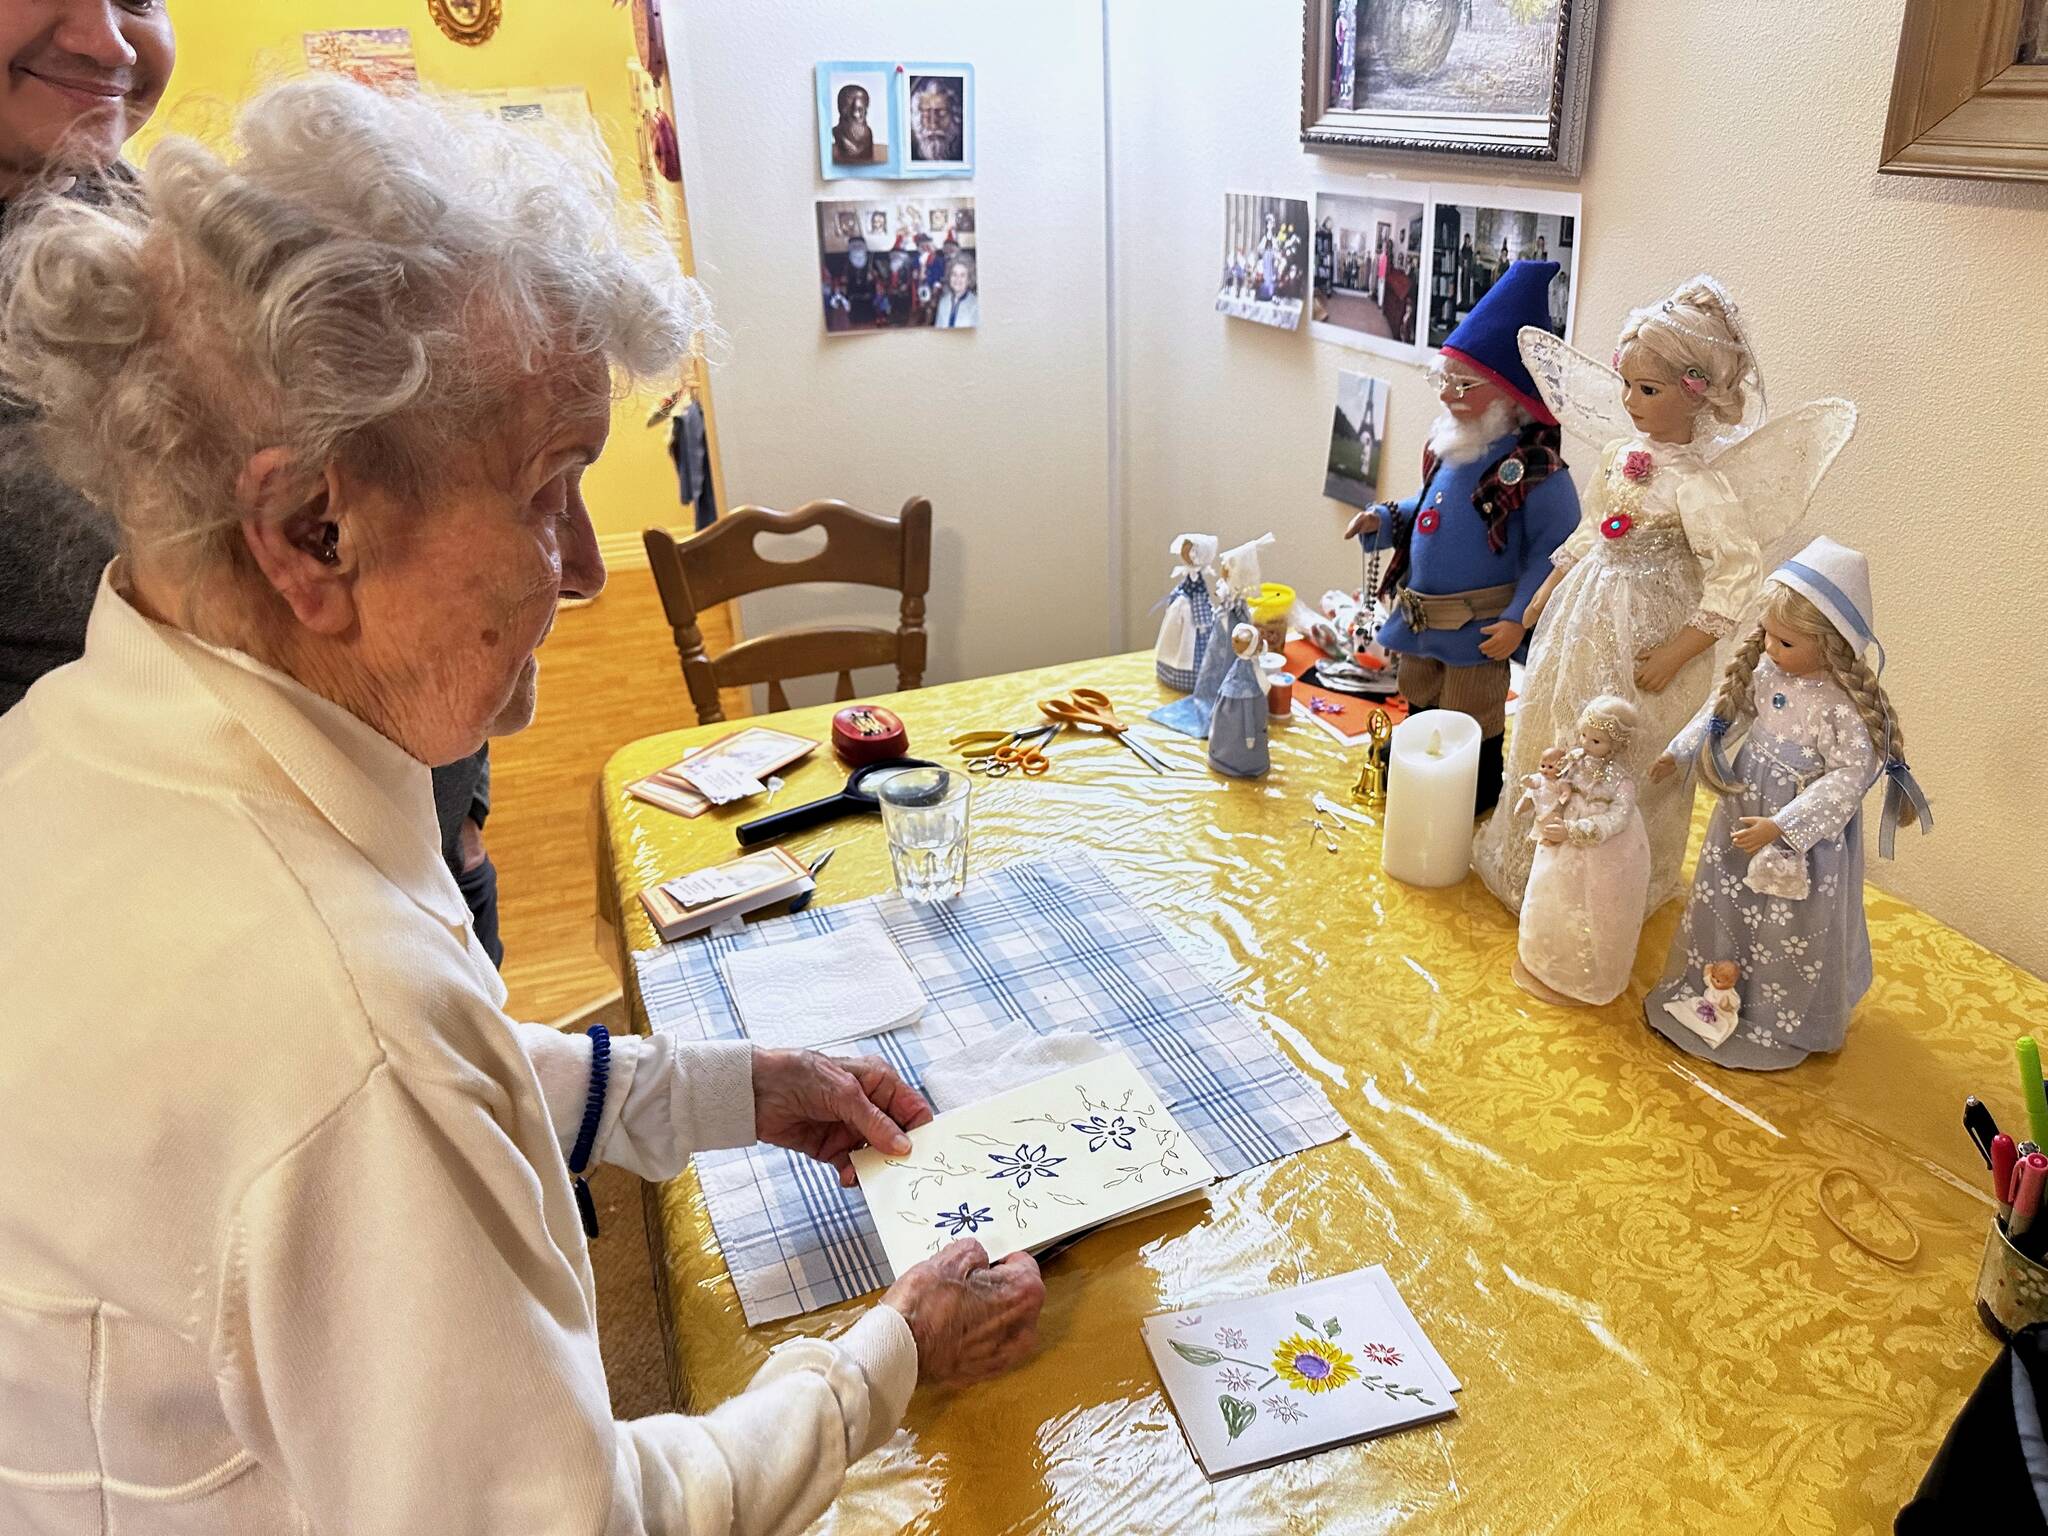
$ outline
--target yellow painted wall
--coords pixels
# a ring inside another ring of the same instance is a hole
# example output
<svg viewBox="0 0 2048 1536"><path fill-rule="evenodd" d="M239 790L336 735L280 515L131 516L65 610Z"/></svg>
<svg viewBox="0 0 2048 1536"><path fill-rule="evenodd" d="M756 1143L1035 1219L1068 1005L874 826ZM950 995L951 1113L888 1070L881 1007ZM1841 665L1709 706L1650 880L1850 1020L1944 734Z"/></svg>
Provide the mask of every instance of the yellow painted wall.
<svg viewBox="0 0 2048 1536"><path fill-rule="evenodd" d="M162 133L185 131L205 137L258 85L305 71L302 35L309 30L398 27L410 29L421 83L461 91L579 84L587 91L627 197L643 195L629 66L634 50L630 13L603 0L507 0L503 22L490 42L474 47L455 44L436 29L423 0L174 0L171 9L178 40L178 61L171 88L155 119L129 147L138 161ZM666 454L666 431L644 425L653 401L639 397L619 404L609 448L585 481L594 522L610 557L635 556L639 529L657 523L679 525L687 515L678 502L675 474Z"/></svg>

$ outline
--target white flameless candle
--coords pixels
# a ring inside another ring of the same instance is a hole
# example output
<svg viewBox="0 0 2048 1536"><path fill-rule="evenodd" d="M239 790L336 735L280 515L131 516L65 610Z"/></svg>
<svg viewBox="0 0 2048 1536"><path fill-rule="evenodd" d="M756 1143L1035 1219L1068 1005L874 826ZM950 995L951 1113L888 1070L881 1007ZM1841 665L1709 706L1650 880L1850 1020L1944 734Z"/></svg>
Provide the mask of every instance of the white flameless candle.
<svg viewBox="0 0 2048 1536"><path fill-rule="evenodd" d="M1393 729L1383 844L1383 866L1388 874L1408 884L1427 887L1449 886L1462 881L1470 864L1480 737L1478 724L1472 717L1455 711L1429 710L1414 715Z"/></svg>

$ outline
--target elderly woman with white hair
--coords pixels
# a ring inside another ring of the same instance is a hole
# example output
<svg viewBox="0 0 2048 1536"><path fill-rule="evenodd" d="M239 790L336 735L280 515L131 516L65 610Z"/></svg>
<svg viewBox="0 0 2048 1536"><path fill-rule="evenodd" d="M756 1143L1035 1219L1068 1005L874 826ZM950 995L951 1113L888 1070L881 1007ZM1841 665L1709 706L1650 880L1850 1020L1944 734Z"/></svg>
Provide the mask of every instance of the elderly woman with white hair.
<svg viewBox="0 0 2048 1536"><path fill-rule="evenodd" d="M245 108L233 158L173 138L151 155L134 195L101 208L52 199L17 221L0 265L0 380L35 411L49 464L119 521L122 553L103 578L81 660L48 675L0 723L1 1161L18 1172L0 1193L0 1529L57 1532L617 1533L799 1530L830 1502L847 1466L893 1432L918 1377L959 1383L1002 1371L1030 1351L1043 1289L1028 1256L992 1263L970 1240L910 1271L838 1337L782 1343L744 1393L703 1416L612 1421L594 1325L592 1276L564 1149L589 1130L599 1157L654 1178L675 1175L692 1150L770 1140L845 1167L854 1146L895 1148L930 1109L882 1063L651 1038L604 1042L514 1023L437 846L428 772L527 722L558 596L595 594L604 574L579 483L605 442L615 381L666 378L687 347L699 300L650 231L623 228L610 176L505 124L331 80L276 87Z"/></svg>

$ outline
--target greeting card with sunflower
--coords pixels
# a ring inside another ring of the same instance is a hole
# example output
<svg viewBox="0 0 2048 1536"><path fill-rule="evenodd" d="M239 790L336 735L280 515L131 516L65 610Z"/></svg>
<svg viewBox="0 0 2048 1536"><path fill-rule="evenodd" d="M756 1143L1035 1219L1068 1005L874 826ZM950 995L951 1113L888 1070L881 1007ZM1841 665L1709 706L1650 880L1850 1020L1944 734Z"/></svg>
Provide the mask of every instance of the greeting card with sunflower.
<svg viewBox="0 0 2048 1536"><path fill-rule="evenodd" d="M1452 1395L1460 1385L1426 1338L1382 1267L1374 1267L1286 1291L1146 1319L1144 1336L1195 1454L1208 1477L1226 1476L1455 1414Z"/></svg>

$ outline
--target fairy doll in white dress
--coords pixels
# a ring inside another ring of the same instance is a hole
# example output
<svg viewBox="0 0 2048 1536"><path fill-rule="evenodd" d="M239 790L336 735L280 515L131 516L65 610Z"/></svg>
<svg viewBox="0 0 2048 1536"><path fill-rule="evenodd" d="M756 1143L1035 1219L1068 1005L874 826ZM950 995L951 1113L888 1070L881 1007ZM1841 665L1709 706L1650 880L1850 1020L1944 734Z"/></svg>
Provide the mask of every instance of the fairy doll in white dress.
<svg viewBox="0 0 2048 1536"><path fill-rule="evenodd" d="M1734 657L1712 705L1672 741L1651 771L1652 780L1671 780L1694 763L1718 801L1663 980L1644 1002L1646 1022L1686 1051L1729 1067L1776 1071L1842 1045L1851 1013L1873 979L1863 907L1864 852L1861 810L1866 793L1880 777L1887 780L1878 850L1889 857L1897 825L1932 826L1931 812L1904 759L1904 738L1892 706L1863 653L1876 647L1866 561L1856 552L1821 537L1773 571L1759 625Z"/></svg>
<svg viewBox="0 0 2048 1536"><path fill-rule="evenodd" d="M1762 373L1734 303L1714 279L1702 275L1627 319L1610 370L1534 327L1519 333L1523 354L1543 396L1567 431L1603 446L1577 531L1552 558L1556 569L1527 608L1534 635L1520 693L1506 776L1513 782L1535 769L1540 752L1569 732L1587 702L1604 693L1635 704L1642 722L1623 767L1639 785L1654 755L1704 704L1716 670L1712 652L1753 610L1767 559L1801 518L1819 481L1854 432L1855 409L1847 400L1819 400L1767 421ZM1691 790L1673 785L1645 794L1641 805L1652 855L1646 913L1678 894L1691 810ZM1480 832L1473 861L1485 884L1512 910L1521 910L1535 848L1511 817L1495 817Z"/></svg>

